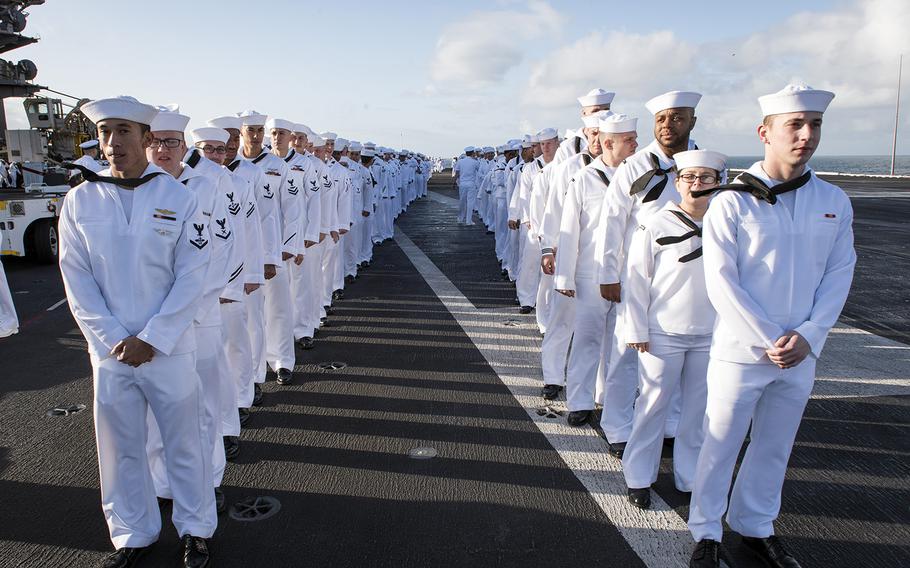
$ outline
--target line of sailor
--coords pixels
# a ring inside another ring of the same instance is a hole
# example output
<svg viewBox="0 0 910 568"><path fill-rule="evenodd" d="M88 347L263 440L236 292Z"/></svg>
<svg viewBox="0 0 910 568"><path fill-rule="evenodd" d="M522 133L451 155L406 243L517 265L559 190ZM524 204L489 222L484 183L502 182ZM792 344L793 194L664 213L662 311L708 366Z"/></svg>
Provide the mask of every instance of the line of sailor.
<svg viewBox="0 0 910 568"><path fill-rule="evenodd" d="M328 131L318 135L306 126L252 111L214 118L185 136L190 118L173 107L153 107L128 96L90 101L81 110L97 127L101 149L111 168L102 170L86 160L72 165L86 180L66 195L60 217L60 264L70 308L89 345L94 381L94 405L103 510L116 551L101 564L108 567L131 566L158 538L161 528L158 500L172 500L172 518L183 543L182 566L210 566L209 544L225 501L220 487L227 461L238 457L241 427L261 400L267 369L275 371L279 385L292 383L296 342L304 349L313 348L315 332L332 312L332 301L342 297L344 286L370 265L374 245L392 237L394 219L425 192L432 163L423 155L343 139ZM262 145L268 134L272 148Z"/></svg>
<svg viewBox="0 0 910 568"><path fill-rule="evenodd" d="M855 262L850 201L841 189L816 177L807 164L820 141L822 116L835 94L794 84L759 99L763 120L757 131L765 157L727 185L726 155L697 147L691 137L701 93L671 90L645 103L653 118L653 141L639 150L636 118L611 111L614 93L597 88L579 98L583 127L561 141L552 127L493 148L467 147L452 169L460 194L459 222L473 225L474 211L494 237L503 277L514 282L521 314L534 312L541 334L542 398L553 401L566 388L567 422L575 427L588 423L602 404L601 425L611 454L622 461L630 504L647 510L665 442L672 445L675 488L691 495L689 526L696 543L689 566L708 567L730 559L721 543L723 514L746 548L775 566L800 566L773 534L787 462L813 382L818 355L847 298ZM751 438L730 495L734 467L748 431Z"/></svg>

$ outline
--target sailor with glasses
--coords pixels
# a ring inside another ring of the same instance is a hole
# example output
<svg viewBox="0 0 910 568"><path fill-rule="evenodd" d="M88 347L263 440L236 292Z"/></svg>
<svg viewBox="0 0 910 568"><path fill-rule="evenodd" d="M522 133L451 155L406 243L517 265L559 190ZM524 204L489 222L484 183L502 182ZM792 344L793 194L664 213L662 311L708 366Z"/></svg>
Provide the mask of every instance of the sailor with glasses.
<svg viewBox="0 0 910 568"><path fill-rule="evenodd" d="M665 427L675 392L679 392L682 404L678 430L673 448L673 466L675 486L681 492L692 492L696 463L703 438L703 423L707 393L706 375L715 311L708 299L702 255L701 224L709 203L707 196L693 197L693 191L714 188L725 171L726 156L703 149L674 154L677 171L675 186L681 198L678 202L669 202L640 226L633 236L626 262L623 300L621 304L622 332L620 339L639 352L639 396L635 405L632 430L622 458L630 503L646 510L651 504L650 486L657 480Z"/></svg>
<svg viewBox="0 0 910 568"><path fill-rule="evenodd" d="M601 212L601 228L598 238L596 258L599 262L601 296L612 303L622 302L621 281L625 259L634 230L667 203L680 200L675 185L674 154L690 149L690 134L696 123L695 109L701 97L699 93L683 91L671 91L653 98L646 103L646 107L654 116L654 140L629 158L617 169ZM615 333L610 339L613 343L604 388L604 407L601 426L608 441L611 455L620 459L632 427L633 407L638 386L637 353L622 340L621 322L617 321ZM675 436L676 426L668 422L666 434L669 438Z"/></svg>
<svg viewBox="0 0 910 568"><path fill-rule="evenodd" d="M185 165L180 159L188 152L184 140L184 131L190 119L174 110L161 108L151 125L152 140L146 152L150 161L163 169L184 186L195 194L203 215L207 217L208 231L203 234L209 242L212 250L203 288L203 296L194 321L194 329L196 336L196 369L202 382L206 429L206 439L212 458L213 485L219 513L224 509L224 496L220 489L226 461L223 439L223 415L230 411L236 420L236 411L232 412L236 398L236 386L227 369L221 325L220 301L230 297L239 298L242 292L238 285L242 271L242 249L237 247L225 200L214 183L198 171ZM158 497L170 499L172 494L168 478L163 444L155 417L150 412L148 444L149 464Z"/></svg>
<svg viewBox="0 0 910 568"><path fill-rule="evenodd" d="M226 366L233 388L233 400L224 400L222 420L224 451L227 460L235 460L239 453L240 426L238 411L241 394L252 376L250 338L247 328L246 297L257 289L262 281L261 240L259 218L255 206L255 199L248 183L232 173L222 165L227 155L227 146L232 134L223 128L203 127L190 132L195 145L184 158L185 165L206 176L215 183L227 209L230 229L233 235L236 249L240 251L239 264L231 272L229 284L220 301L220 307Z"/></svg>

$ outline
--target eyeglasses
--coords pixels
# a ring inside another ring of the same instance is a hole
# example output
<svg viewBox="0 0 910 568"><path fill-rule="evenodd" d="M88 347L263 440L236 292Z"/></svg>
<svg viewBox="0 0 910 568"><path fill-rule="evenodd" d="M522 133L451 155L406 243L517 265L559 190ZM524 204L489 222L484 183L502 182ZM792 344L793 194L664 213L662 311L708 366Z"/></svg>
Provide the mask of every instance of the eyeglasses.
<svg viewBox="0 0 910 568"><path fill-rule="evenodd" d="M179 139L174 138L170 138L162 139L154 138L150 144L150 148L154 149L158 149L162 145L170 149L178 148L183 141Z"/></svg>
<svg viewBox="0 0 910 568"><path fill-rule="evenodd" d="M206 153L226 154L226 146L220 146L216 147L211 145L205 145L203 146L197 146L197 148L201 149Z"/></svg>
<svg viewBox="0 0 910 568"><path fill-rule="evenodd" d="M678 176L681 180L688 184L693 184L696 180L704 184L712 184L717 182L717 176L712 174L707 174L697 175L689 173Z"/></svg>

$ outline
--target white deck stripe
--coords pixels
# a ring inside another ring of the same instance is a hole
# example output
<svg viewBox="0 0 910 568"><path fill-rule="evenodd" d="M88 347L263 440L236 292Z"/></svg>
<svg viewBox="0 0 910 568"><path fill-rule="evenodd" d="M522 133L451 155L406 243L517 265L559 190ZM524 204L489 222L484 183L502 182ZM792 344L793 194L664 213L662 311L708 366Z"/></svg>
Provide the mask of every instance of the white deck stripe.
<svg viewBox="0 0 910 568"><path fill-rule="evenodd" d="M48 308L47 307L46 311L50 312L64 304L67 300L64 298L59 301Z"/></svg>
<svg viewBox="0 0 910 568"><path fill-rule="evenodd" d="M590 427L576 428L568 426L563 417L549 418L536 413L543 400L536 394L542 383L539 356L540 336L517 337L513 329L502 325L507 318L531 324L534 317L466 309L470 303L460 291L413 242L396 227L395 240L500 378L574 474L590 493L593 499L646 565L652 568L673 568L686 565L693 545L693 541L682 518L654 492L650 511L642 511L630 505L626 497L626 488L619 461L608 455L605 441ZM490 341L490 334L501 333L499 341ZM476 333L482 321L484 325L482 337Z"/></svg>

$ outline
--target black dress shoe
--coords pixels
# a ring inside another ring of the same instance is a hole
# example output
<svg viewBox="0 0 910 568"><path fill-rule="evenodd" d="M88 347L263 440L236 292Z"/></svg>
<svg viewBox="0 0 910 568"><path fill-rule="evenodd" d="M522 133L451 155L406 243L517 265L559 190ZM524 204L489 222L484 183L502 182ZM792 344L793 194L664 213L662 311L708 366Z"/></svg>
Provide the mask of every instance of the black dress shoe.
<svg viewBox="0 0 910 568"><path fill-rule="evenodd" d="M215 497L216 509L217 513L220 514L224 513L226 506L226 501L224 493L220 487L216 487L214 490Z"/></svg>
<svg viewBox="0 0 910 568"><path fill-rule="evenodd" d="M781 542L775 535L764 538L748 537L742 536L742 542L743 546L755 555L762 559L770 566L774 568L800 568L800 565L792 555L786 550Z"/></svg>
<svg viewBox="0 0 910 568"><path fill-rule="evenodd" d="M207 540L203 538L189 535L184 535L182 539L184 566L186 568L209 568L212 564L210 558L210 553Z"/></svg>
<svg viewBox="0 0 910 568"><path fill-rule="evenodd" d="M254 383L254 395L252 405L258 407L262 405L263 399L263 392L260 383Z"/></svg>
<svg viewBox="0 0 910 568"><path fill-rule="evenodd" d="M238 436L224 436L223 440L225 451L225 457L227 461L233 461L239 456L240 448L240 441Z"/></svg>
<svg viewBox="0 0 910 568"><path fill-rule="evenodd" d="M328 306L324 308L327 316L332 315L334 315L335 311L333 307L332 306Z"/></svg>
<svg viewBox="0 0 910 568"><path fill-rule="evenodd" d="M245 426L249 419L251 414L249 408L238 408L239 417L239 421L241 426Z"/></svg>
<svg viewBox="0 0 910 568"><path fill-rule="evenodd" d="M522 314L528 314L532 312L534 308L531 306L523 305L525 306L521 306L519 312Z"/></svg>
<svg viewBox="0 0 910 568"><path fill-rule="evenodd" d="M616 458L621 460L623 456L626 445L626 442L620 442L618 443L608 443L608 451L610 455Z"/></svg>
<svg viewBox="0 0 910 568"><path fill-rule="evenodd" d="M126 568L136 566L140 558L148 551L150 546L134 548L128 547L120 548L105 558L99 566L102 568Z"/></svg>
<svg viewBox="0 0 910 568"><path fill-rule="evenodd" d="M315 345L314 339L311 337L303 337L299 339L298 338L297 342L300 347L305 350L313 349Z"/></svg>
<svg viewBox="0 0 910 568"><path fill-rule="evenodd" d="M649 509L651 504L651 495L650 488L628 488L628 499L631 504L641 509Z"/></svg>
<svg viewBox="0 0 910 568"><path fill-rule="evenodd" d="M571 426L580 426L588 422L592 412L591 410L581 410L579 411L570 411L567 417L567 424Z"/></svg>
<svg viewBox="0 0 910 568"><path fill-rule="evenodd" d="M689 568L720 568L720 559L724 559L728 566L733 566L721 543L717 541L709 539L704 539L697 543L690 559Z"/></svg>
<svg viewBox="0 0 910 568"><path fill-rule="evenodd" d="M277 372L277 378L276 380L279 385L287 385L292 383L293 377L292 373L289 369L283 368L279 368Z"/></svg>
<svg viewBox="0 0 910 568"><path fill-rule="evenodd" d="M173 500L169 498L157 497L158 508L162 510L169 507L172 507L173 504Z"/></svg>
<svg viewBox="0 0 910 568"><path fill-rule="evenodd" d="M541 395L544 399L549 400L553 400L557 398L564 387L559 385L545 384L541 391Z"/></svg>
<svg viewBox="0 0 910 568"><path fill-rule="evenodd" d="M334 290L332 294L332 300L340 300L344 298L344 294L342 290L338 289L339 290Z"/></svg>
<svg viewBox="0 0 910 568"><path fill-rule="evenodd" d="M320 318L320 325L323 325L327 323L328 318L325 316L321 317ZM329 309L331 308L327 308L327 310Z"/></svg>
<svg viewBox="0 0 910 568"><path fill-rule="evenodd" d="M673 437L665 437L663 440L663 446L666 448L673 449L675 444L675 438Z"/></svg>

